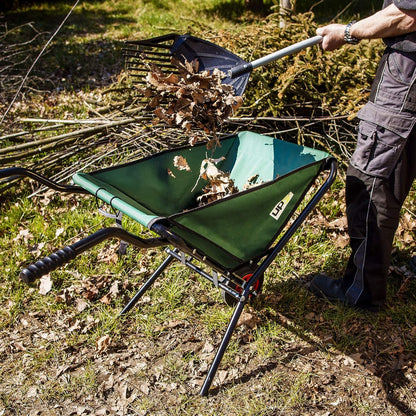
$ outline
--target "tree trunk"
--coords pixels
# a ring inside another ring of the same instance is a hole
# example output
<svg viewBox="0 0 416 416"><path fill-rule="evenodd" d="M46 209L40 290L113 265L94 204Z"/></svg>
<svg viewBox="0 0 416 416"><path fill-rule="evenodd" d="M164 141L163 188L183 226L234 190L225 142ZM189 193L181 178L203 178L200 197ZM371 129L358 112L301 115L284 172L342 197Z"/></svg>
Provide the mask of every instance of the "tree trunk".
<svg viewBox="0 0 416 416"><path fill-rule="evenodd" d="M294 12L295 2L295 0L280 0L280 6L279 10L280 16L280 22L279 26L282 28L286 26L286 18L290 13Z"/></svg>

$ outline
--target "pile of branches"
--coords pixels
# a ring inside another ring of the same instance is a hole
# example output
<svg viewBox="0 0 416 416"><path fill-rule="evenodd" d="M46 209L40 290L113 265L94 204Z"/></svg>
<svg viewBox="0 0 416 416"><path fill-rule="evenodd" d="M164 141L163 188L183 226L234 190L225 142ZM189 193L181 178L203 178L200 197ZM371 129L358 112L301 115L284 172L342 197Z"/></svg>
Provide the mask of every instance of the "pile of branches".
<svg viewBox="0 0 416 416"><path fill-rule="evenodd" d="M7 23L0 23L0 109L2 109L13 96L17 90L25 75L25 72L30 65L34 58L34 52L39 46L44 39L45 33L38 30L33 23L29 22L9 29ZM32 88L42 80L32 77L28 80L27 87Z"/></svg>
<svg viewBox="0 0 416 416"><path fill-rule="evenodd" d="M51 179L57 182L68 183L73 175L78 171L99 169L116 164L127 162L151 155L175 146L181 146L185 144L187 139L180 129L167 128L163 126L155 126L151 124L151 117L145 116L139 116L125 117L114 119L111 112L108 118L92 118L85 120L31 119L22 119L33 127L20 132L2 136L0 140L9 144L0 148L0 169L15 166L21 166L44 174ZM7 178L0 181L0 193L8 188L15 182L15 178ZM33 191L39 192L46 189L33 184Z"/></svg>

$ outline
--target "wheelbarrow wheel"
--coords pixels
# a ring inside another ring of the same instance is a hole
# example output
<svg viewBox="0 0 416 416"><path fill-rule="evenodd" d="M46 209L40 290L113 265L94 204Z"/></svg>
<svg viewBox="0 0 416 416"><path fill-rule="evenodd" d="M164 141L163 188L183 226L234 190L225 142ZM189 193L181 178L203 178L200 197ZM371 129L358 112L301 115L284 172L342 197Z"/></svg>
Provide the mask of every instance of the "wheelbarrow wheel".
<svg viewBox="0 0 416 416"><path fill-rule="evenodd" d="M238 299L237 299L233 296L224 290L221 290L221 294L222 298L227 305L230 306L234 306L238 303ZM259 294L262 288L264 277L263 273L259 278L254 285L253 290L258 294ZM251 278L252 274L253 273L249 273L242 277L243 280L247 281ZM234 290L235 290L240 293L242 292L242 287L235 285ZM254 294L250 294L248 299L252 300L255 296Z"/></svg>

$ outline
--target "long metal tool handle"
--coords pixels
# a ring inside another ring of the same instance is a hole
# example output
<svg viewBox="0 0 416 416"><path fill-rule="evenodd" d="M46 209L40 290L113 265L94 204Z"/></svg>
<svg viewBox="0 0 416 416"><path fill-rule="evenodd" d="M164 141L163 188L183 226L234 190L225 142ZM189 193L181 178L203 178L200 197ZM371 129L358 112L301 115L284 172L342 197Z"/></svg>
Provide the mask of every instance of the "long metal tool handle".
<svg viewBox="0 0 416 416"><path fill-rule="evenodd" d="M272 53L246 64L239 65L235 67L230 69L228 74L230 78L234 78L245 73L250 72L254 69L258 67L274 61L279 59L285 56L296 53L308 47L321 43L323 37L318 35L311 38L301 41L282 49Z"/></svg>

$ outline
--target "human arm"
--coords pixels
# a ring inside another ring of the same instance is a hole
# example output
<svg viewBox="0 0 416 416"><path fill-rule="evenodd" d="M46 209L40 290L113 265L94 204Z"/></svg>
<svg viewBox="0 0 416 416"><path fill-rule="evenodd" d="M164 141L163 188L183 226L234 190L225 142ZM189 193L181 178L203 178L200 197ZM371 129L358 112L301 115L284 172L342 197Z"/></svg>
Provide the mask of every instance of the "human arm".
<svg viewBox="0 0 416 416"><path fill-rule="evenodd" d="M397 36L416 31L416 10L410 10L400 9L393 4L374 14L353 24L350 28L350 35L358 39L368 39L385 38ZM345 44L344 36L346 25L338 24L331 24L317 29L317 34L323 36L322 49L330 51L338 48Z"/></svg>

